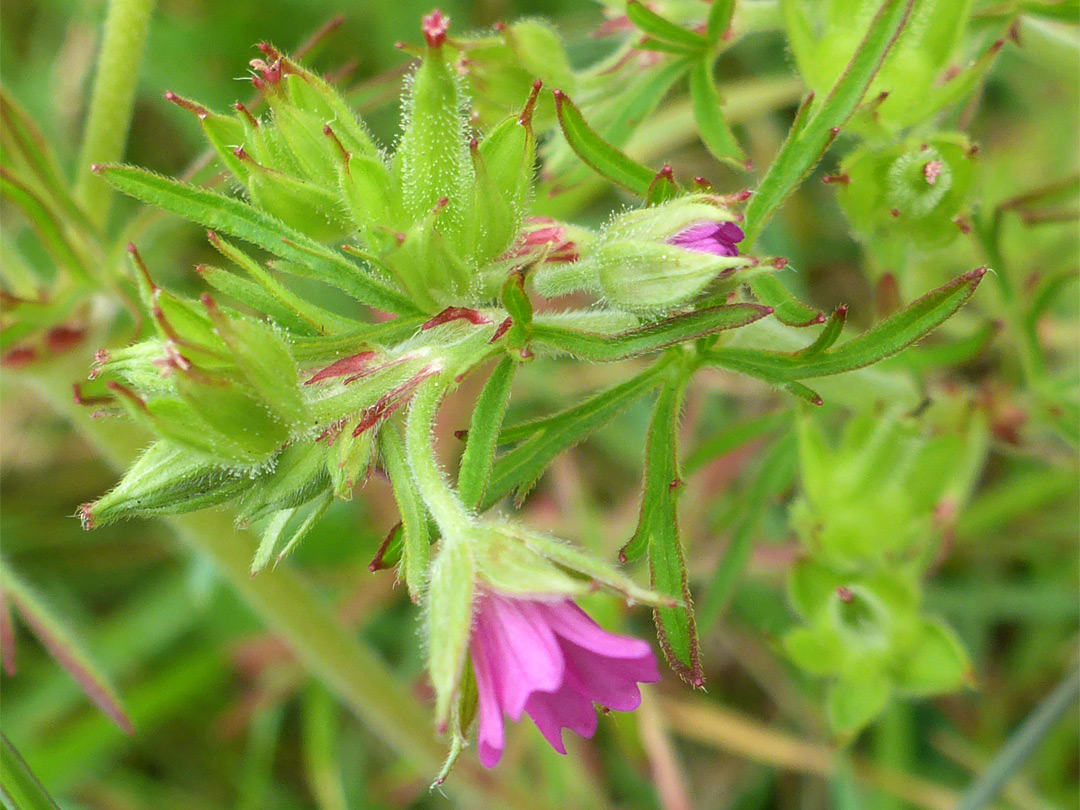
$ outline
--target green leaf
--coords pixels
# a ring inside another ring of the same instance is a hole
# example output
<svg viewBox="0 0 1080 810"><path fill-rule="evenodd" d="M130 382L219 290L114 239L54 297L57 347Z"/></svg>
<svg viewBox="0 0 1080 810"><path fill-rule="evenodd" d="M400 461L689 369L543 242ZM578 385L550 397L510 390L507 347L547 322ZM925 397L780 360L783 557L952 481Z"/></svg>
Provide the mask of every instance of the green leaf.
<svg viewBox="0 0 1080 810"><path fill-rule="evenodd" d="M693 62L692 58L688 57L675 60L654 70L646 71L623 92L624 96L611 121L602 127L601 135L606 142L619 149L624 148L634 132L656 108L671 88L687 71ZM565 183L574 182L573 174Z"/></svg>
<svg viewBox="0 0 1080 810"><path fill-rule="evenodd" d="M705 37L714 46L729 29L735 8L735 0L713 0L707 20Z"/></svg>
<svg viewBox="0 0 1080 810"><path fill-rule="evenodd" d="M751 280L751 288L756 298L763 304L775 308L774 316L781 322L788 326L805 327L820 323L824 320L821 312L799 301L775 275L758 275Z"/></svg>
<svg viewBox="0 0 1080 810"><path fill-rule="evenodd" d="M819 623L809 627L804 626L794 627L782 637L782 646L787 656L794 664L808 673L819 676L829 676L838 673L845 652L842 641L836 631L825 623Z"/></svg>
<svg viewBox="0 0 1080 810"><path fill-rule="evenodd" d="M854 735L881 713L887 705L891 691L891 685L887 678L868 673L866 677L856 681L842 680L832 684L828 692L827 707L830 724L835 732L844 736Z"/></svg>
<svg viewBox="0 0 1080 810"><path fill-rule="evenodd" d="M68 221L87 230L92 230L85 214L72 197L58 160L48 141L29 115L4 88L0 87L0 144L4 147L0 151L0 157L6 168L9 164L23 177L29 175L34 178L34 185L49 196L48 202L61 211Z"/></svg>
<svg viewBox="0 0 1080 810"><path fill-rule="evenodd" d="M536 321L533 330L533 341L581 359L597 362L610 362L656 352L668 347L721 331L744 326L770 314L770 308L752 304L738 303L712 307L674 316L660 321L620 333L606 334L587 332Z"/></svg>
<svg viewBox="0 0 1080 810"><path fill-rule="evenodd" d="M517 499L523 498L558 454L579 443L657 385L665 364L661 361L631 379L599 393L579 404L546 418L515 425L504 430L499 437L500 444L521 443L497 458L492 470L490 482L479 511L485 511L510 492L517 488Z"/></svg>
<svg viewBox="0 0 1080 810"><path fill-rule="evenodd" d="M793 128L747 206L744 251L754 243L767 222L787 197L802 181L819 161L860 102L907 21L916 0L886 0L871 23L864 39L829 94L814 111L807 105L800 116L799 125ZM766 276L753 280L751 286L759 300L777 309L777 317L790 325L811 321L813 310L797 302L775 278Z"/></svg>
<svg viewBox="0 0 1080 810"><path fill-rule="evenodd" d="M318 334L318 330L297 314L295 310L284 304L262 286L216 266L198 265L196 271L212 288L241 304L265 315L283 328L300 335L313 336Z"/></svg>
<svg viewBox="0 0 1080 810"><path fill-rule="evenodd" d="M42 785L14 746L5 735L0 735L0 796L9 810L59 810L58 806Z"/></svg>
<svg viewBox="0 0 1080 810"><path fill-rule="evenodd" d="M723 115L721 99L714 82L712 71L712 60L710 56L706 56L696 62L689 74L689 85L693 114L700 138L708 150L716 159L727 162L740 169L746 169L746 157L731 131Z"/></svg>
<svg viewBox="0 0 1080 810"><path fill-rule="evenodd" d="M645 546L648 550L651 581L655 590L679 599L683 604L673 607L659 606L653 610L661 647L670 666L685 681L696 687L703 687L704 680L700 662L698 637L681 540L677 520L676 497L681 486L677 458L678 432L685 378L669 379L661 389L654 410L646 442L645 481L637 531L629 546Z"/></svg>
<svg viewBox="0 0 1080 810"><path fill-rule="evenodd" d="M83 648L73 631L49 609L37 593L15 573L5 561L0 558L0 570L4 595L13 605L22 619L52 658L74 678L82 690L115 725L128 734L134 734L134 729L112 686Z"/></svg>
<svg viewBox="0 0 1080 810"><path fill-rule="evenodd" d="M389 477L401 519L402 531L402 577L414 602L419 602L426 586L430 559L430 535L428 514L414 480L405 452L403 440L395 424L390 424L379 431L378 440L384 469Z"/></svg>
<svg viewBox="0 0 1080 810"><path fill-rule="evenodd" d="M901 661L896 677L896 686L910 694L922 696L939 694L958 690L971 676L970 665L964 648L953 632L940 621L924 620L908 654Z"/></svg>
<svg viewBox="0 0 1080 810"><path fill-rule="evenodd" d="M787 589L789 601L799 615L806 619L812 618L824 609L838 588L848 583L851 579L811 558L807 557L798 561L789 572Z"/></svg>
<svg viewBox="0 0 1080 810"><path fill-rule="evenodd" d="M898 367L918 372L966 364L981 355L990 345L1001 330L1001 323L993 321L984 324L967 336L951 342L914 347L892 360L887 361L889 365L894 364Z"/></svg>
<svg viewBox="0 0 1080 810"><path fill-rule="evenodd" d="M703 50L708 44L708 40L700 34L683 28L669 21L652 11L637 0L629 0L626 5L626 13L632 23L643 32L661 41L680 46L681 50L692 52Z"/></svg>
<svg viewBox="0 0 1080 810"><path fill-rule="evenodd" d="M237 507L237 521L242 524L255 521L280 510L297 508L329 488L329 475L325 465L326 446L310 441L299 441L284 449L278 456L271 471L255 479Z"/></svg>
<svg viewBox="0 0 1080 810"><path fill-rule="evenodd" d="M290 518L285 527L284 534L290 536L277 556L276 562L280 562L290 554L323 516L333 501L333 494L329 491L325 491L313 501L290 511ZM292 528L296 518L299 518L299 524Z"/></svg>
<svg viewBox="0 0 1080 810"><path fill-rule="evenodd" d="M88 260L81 254L79 247L71 242L60 214L44 201L37 191L31 188L4 168L0 168L0 197L8 200L22 211L43 246L56 263L80 280L87 280L91 277Z"/></svg>
<svg viewBox="0 0 1080 810"><path fill-rule="evenodd" d="M809 359L817 356L830 348L840 336L846 321L847 307L841 304L834 312L825 325L822 331L812 344L801 350L797 354L804 359Z"/></svg>
<svg viewBox="0 0 1080 810"><path fill-rule="evenodd" d="M642 197L646 197L655 174L652 170L638 163L604 140L588 126L580 112L565 94L556 89L555 96L557 113L560 125L570 147L586 164L603 177L624 187Z"/></svg>
<svg viewBox="0 0 1080 810"><path fill-rule="evenodd" d="M272 515L263 531L251 564L251 575L254 576L263 570L269 562L284 532L286 525L295 512L295 508L278 511Z"/></svg>
<svg viewBox="0 0 1080 810"><path fill-rule="evenodd" d="M299 426L305 419L306 409L301 397L297 369L284 340L266 323L242 316L230 318L216 305L208 294L203 294L203 302L218 334L226 343L240 371L265 403L292 426Z"/></svg>
<svg viewBox="0 0 1080 810"><path fill-rule="evenodd" d="M212 245L224 256L241 268L277 302L276 309L285 309L309 326L321 333L340 332L356 327L356 322L327 311L309 302L287 289L256 261L243 251L211 232L209 238Z"/></svg>
<svg viewBox="0 0 1080 810"><path fill-rule="evenodd" d="M838 81L816 111L809 111L804 125L799 129L793 129L750 201L746 210L745 249L754 242L769 218L816 164L860 102L907 21L915 0L885 0L869 27L865 37Z"/></svg>
<svg viewBox="0 0 1080 810"><path fill-rule="evenodd" d="M471 508L480 502L490 480L499 433L502 427L508 404L511 384L518 366L516 361L508 356L502 359L494 369L476 403L470 420L465 449L460 462L457 486L460 498L467 508Z"/></svg>
<svg viewBox="0 0 1080 810"><path fill-rule="evenodd" d="M261 211L234 198L137 168L115 164L97 167L97 171L115 188L136 198L209 228L233 235L258 246L284 259L312 267L320 280L338 287L363 303L373 307L400 314L413 314L417 309L404 296L379 282L337 253Z"/></svg>
<svg viewBox="0 0 1080 810"><path fill-rule="evenodd" d="M557 538L535 532L518 530L514 527L508 527L509 532L516 533L517 538L532 551L557 564L618 593L628 600L665 608L673 607L678 601L670 596L642 588L615 568Z"/></svg>
<svg viewBox="0 0 1080 810"><path fill-rule="evenodd" d="M711 350L706 356L707 362L778 384L809 378L838 374L867 366L898 353L927 334L955 313L973 294L985 273L985 268L978 268L929 293L868 331L836 348L806 358L797 353L787 353L732 347L723 347Z"/></svg>

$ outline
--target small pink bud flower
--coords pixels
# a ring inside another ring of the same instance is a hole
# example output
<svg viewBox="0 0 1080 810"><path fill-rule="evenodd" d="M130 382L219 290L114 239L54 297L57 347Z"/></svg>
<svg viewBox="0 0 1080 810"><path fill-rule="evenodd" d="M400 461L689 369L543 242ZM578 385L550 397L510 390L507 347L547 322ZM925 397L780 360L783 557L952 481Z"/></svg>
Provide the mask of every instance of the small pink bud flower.
<svg viewBox="0 0 1080 810"><path fill-rule="evenodd" d="M740 227L732 222L705 222L690 227L674 235L667 241L677 246L694 252L707 253L719 256L731 257L739 255L737 246L744 238L744 233Z"/></svg>
<svg viewBox="0 0 1080 810"><path fill-rule="evenodd" d="M638 708L641 698L637 684L661 680L651 647L644 640L607 633L569 598L542 600L482 592L478 601L474 627L469 646L476 677L479 716L478 751L480 762L489 769L498 762L504 747L504 713L516 722L526 712L555 750L565 755L561 729L568 728L589 739L597 731L597 716L592 703L624 712Z"/></svg>

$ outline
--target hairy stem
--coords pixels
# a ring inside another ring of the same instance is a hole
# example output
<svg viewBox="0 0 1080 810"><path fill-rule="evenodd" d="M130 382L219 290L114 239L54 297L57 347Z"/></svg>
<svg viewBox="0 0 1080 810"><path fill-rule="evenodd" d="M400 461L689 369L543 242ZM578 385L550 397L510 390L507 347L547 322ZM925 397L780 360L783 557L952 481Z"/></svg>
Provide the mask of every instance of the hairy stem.
<svg viewBox="0 0 1080 810"><path fill-rule="evenodd" d="M438 376L420 387L414 397L409 411L406 429L406 454L418 489L445 539L459 536L472 520L470 515L455 492L450 487L438 463L433 442L434 425L438 407L446 392L445 383Z"/></svg>
<svg viewBox="0 0 1080 810"><path fill-rule="evenodd" d="M92 222L100 228L107 224L112 191L105 182L91 171L91 164L119 161L123 156L133 112L140 64L156 0L110 0L79 157L76 196Z"/></svg>

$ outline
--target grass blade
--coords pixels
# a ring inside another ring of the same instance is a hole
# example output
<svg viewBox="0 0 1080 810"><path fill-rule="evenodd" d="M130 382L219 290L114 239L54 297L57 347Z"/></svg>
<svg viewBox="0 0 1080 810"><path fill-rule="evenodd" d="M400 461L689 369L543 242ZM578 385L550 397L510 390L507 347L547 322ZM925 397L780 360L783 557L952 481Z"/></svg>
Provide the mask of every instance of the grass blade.
<svg viewBox="0 0 1080 810"><path fill-rule="evenodd" d="M22 619L50 654L79 684L85 694L125 733L133 735L134 729L112 686L79 644L71 630L46 608L39 596L20 577L16 575L5 561L0 561L5 596L12 602Z"/></svg>
<svg viewBox="0 0 1080 810"><path fill-rule="evenodd" d="M38 780L18 751L5 735L0 734L0 797L5 805L13 810L59 810L58 806Z"/></svg>
<svg viewBox="0 0 1080 810"><path fill-rule="evenodd" d="M957 805L955 810L981 810L989 806L1010 779L1080 696L1080 668L1076 668L1061 681L1022 723L990 763L969 787Z"/></svg>

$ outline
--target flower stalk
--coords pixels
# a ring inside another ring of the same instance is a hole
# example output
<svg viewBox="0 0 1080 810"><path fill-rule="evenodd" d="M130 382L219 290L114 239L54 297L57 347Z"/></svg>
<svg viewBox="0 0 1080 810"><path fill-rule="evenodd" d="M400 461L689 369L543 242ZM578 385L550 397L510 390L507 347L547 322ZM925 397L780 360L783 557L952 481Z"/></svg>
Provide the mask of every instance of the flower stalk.
<svg viewBox="0 0 1080 810"><path fill-rule="evenodd" d="M112 192L108 185L91 170L92 164L118 161L122 158L133 113L141 60L156 0L110 0L91 98L78 161L79 175L75 194L91 221L99 228L107 224Z"/></svg>

